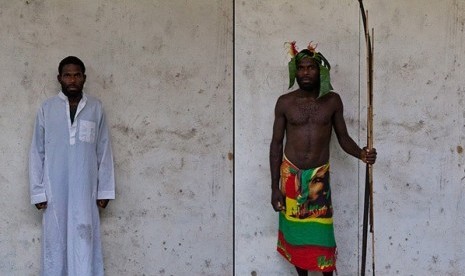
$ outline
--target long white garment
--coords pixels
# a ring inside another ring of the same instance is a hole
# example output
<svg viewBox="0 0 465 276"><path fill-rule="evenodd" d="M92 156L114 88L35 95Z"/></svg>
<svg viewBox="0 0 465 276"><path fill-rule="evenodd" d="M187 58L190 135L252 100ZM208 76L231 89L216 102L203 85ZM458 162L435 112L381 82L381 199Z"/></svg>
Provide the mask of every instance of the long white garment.
<svg viewBox="0 0 465 276"><path fill-rule="evenodd" d="M39 110L36 118L30 154L29 169L31 204L47 201L48 205L43 214L42 265L42 275L51 276L91 276L104 275L103 268L103 259L101 249L99 213L96 203L96 199L115 199L115 188L113 158L110 142L109 132L105 119L101 101L84 93L78 107L73 124L71 124L68 98L61 92L59 94L45 101Z"/></svg>

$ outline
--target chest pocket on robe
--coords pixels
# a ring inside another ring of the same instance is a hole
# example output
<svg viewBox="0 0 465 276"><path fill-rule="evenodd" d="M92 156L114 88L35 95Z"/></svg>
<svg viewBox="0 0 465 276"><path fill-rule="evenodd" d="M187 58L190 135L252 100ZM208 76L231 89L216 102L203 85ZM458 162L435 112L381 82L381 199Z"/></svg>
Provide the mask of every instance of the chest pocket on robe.
<svg viewBox="0 0 465 276"><path fill-rule="evenodd" d="M93 143L95 142L96 132L96 123L92 121L82 120L80 120L79 125L79 140L83 142Z"/></svg>

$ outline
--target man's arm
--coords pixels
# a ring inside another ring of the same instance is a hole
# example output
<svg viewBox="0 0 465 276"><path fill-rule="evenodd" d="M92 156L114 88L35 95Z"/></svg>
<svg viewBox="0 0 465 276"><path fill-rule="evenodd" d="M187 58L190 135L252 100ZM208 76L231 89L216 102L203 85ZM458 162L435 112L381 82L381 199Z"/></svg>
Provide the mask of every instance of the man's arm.
<svg viewBox="0 0 465 276"><path fill-rule="evenodd" d="M108 127L105 118L104 112L102 107L101 114L101 118L99 126L99 130L97 144L98 177L97 200L97 205L102 208L105 208L107 205L109 200L115 198L115 190L114 169L113 158Z"/></svg>
<svg viewBox="0 0 465 276"><path fill-rule="evenodd" d="M44 117L42 108L38 111L35 122L32 139L31 147L29 153L29 178L30 198L31 204L33 204L39 209L45 209L47 206L47 199L44 185L43 181L44 175L45 145L45 140Z"/></svg>
<svg viewBox="0 0 465 276"><path fill-rule="evenodd" d="M275 211L282 211L285 207L284 198L282 193L279 187L280 173L280 167L282 162L283 156L283 143L285 132L286 123L286 119L284 114L283 109L282 97L278 99L275 109L275 117L273 127L273 132L272 139L270 145L270 152L269 156L271 176L271 186L272 190L271 203Z"/></svg>
<svg viewBox="0 0 465 276"><path fill-rule="evenodd" d="M347 129L343 114L343 104L339 94L335 94L335 99L336 110L333 116L333 125L339 143L343 150L349 154L361 160L365 163L372 164L376 161L376 149L367 150L367 148L361 149L349 135Z"/></svg>

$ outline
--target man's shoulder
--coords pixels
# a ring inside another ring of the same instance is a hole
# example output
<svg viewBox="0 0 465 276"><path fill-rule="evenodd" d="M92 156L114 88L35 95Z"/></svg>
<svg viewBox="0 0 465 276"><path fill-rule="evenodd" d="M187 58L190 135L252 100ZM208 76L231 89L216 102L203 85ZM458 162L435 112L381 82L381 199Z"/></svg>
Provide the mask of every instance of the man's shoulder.
<svg viewBox="0 0 465 276"><path fill-rule="evenodd" d="M295 90L294 90L286 93L281 96L285 97L294 97L298 94L299 90L299 89Z"/></svg>
<svg viewBox="0 0 465 276"><path fill-rule="evenodd" d="M289 101L295 99L299 97L299 90L295 90L281 95L278 99L278 103L280 101ZM330 91L322 97L319 99L340 99L340 98L339 94L335 91Z"/></svg>
<svg viewBox="0 0 465 276"><path fill-rule="evenodd" d="M320 98L321 100L326 101L339 101L337 102L341 101L341 97L340 96L337 92L333 91L330 91L330 92Z"/></svg>
<svg viewBox="0 0 465 276"><path fill-rule="evenodd" d="M102 107L102 103L100 99L94 96L87 94L85 94L86 98L87 105L88 104L96 105Z"/></svg>
<svg viewBox="0 0 465 276"><path fill-rule="evenodd" d="M86 93L85 94L85 95L88 101L97 102L101 102L100 99L95 96L90 95Z"/></svg>
<svg viewBox="0 0 465 276"><path fill-rule="evenodd" d="M278 99L278 103L280 101L288 101L293 99L296 98L297 94L297 91L299 90L296 90L280 95Z"/></svg>
<svg viewBox="0 0 465 276"><path fill-rule="evenodd" d="M61 99L60 98L58 94L57 95L51 96L47 98L42 102L41 106L44 107L49 106L55 103L60 102Z"/></svg>
<svg viewBox="0 0 465 276"><path fill-rule="evenodd" d="M333 91L328 92L325 96L322 97L336 98L334 97L338 98L340 97L338 93L339 92Z"/></svg>

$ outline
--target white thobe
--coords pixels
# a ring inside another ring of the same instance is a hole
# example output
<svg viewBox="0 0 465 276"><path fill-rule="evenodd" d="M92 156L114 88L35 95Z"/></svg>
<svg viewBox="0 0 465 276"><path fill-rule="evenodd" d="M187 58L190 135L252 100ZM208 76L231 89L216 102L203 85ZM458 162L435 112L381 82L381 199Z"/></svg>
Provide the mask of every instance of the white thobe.
<svg viewBox="0 0 465 276"><path fill-rule="evenodd" d="M59 94L45 101L39 110L36 118L30 154L29 169L31 203L34 204L46 201L48 205L43 214L42 267L42 275L51 276L91 276L104 275L103 268L103 260L101 247L99 213L96 199L115 199L115 188L113 158L110 142L109 132L101 102L97 99L83 93L76 112L74 122L71 124L68 98L61 91Z"/></svg>

